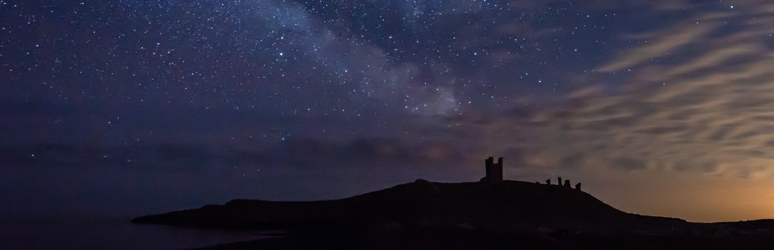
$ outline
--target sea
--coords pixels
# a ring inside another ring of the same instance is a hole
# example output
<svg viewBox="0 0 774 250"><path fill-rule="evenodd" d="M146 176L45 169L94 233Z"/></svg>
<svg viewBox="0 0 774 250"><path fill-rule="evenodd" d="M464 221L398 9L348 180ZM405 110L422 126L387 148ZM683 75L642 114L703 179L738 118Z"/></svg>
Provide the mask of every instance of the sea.
<svg viewBox="0 0 774 250"><path fill-rule="evenodd" d="M222 204L231 199L241 197L239 191L247 187L223 185L226 181L217 179L220 175L205 173L194 175L171 172L164 169L132 169L125 166L112 166L86 167L75 164L46 164L27 166L11 166L0 163L0 250L29 249L180 249L198 248L220 244L271 237L257 232L239 232L216 230L207 230L160 225L140 225L130 223L133 217L201 207L206 204Z"/></svg>
<svg viewBox="0 0 774 250"><path fill-rule="evenodd" d="M160 225L143 225L130 223L131 217L97 217L80 216L76 217L32 218L3 219L0 223L0 249L113 249L117 250L132 249L187 249L204 247L227 243L260 239L277 236L270 236L266 234L278 232L240 232L217 230L206 230Z"/></svg>

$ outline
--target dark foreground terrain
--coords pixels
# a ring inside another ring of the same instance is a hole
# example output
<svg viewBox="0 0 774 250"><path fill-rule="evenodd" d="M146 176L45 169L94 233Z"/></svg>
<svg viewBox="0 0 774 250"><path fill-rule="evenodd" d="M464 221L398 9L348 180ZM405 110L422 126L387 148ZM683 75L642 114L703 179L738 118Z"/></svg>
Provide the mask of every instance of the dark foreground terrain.
<svg viewBox="0 0 774 250"><path fill-rule="evenodd" d="M132 223L177 225L178 226L235 230L286 230L287 234L275 238L213 246L205 249L774 249L774 221L765 220L728 223L690 223L679 219L638 215L622 212L598 200L587 193L561 186L512 181L493 184L481 183L435 183L419 180L415 182L340 200L301 202L279 202L252 200L234 200L223 205L207 205L201 208L135 218Z"/></svg>

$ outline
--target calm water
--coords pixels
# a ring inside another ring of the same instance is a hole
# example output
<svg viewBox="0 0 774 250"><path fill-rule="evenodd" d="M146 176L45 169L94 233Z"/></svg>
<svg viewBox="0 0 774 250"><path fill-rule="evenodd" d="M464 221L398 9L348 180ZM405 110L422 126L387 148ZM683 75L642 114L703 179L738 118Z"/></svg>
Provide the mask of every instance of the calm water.
<svg viewBox="0 0 774 250"><path fill-rule="evenodd" d="M155 225L139 225L130 223L132 217L200 207L205 204L222 204L235 197L251 197L237 192L246 189L240 186L218 185L224 181L216 179L217 175L207 172L191 175L153 169L136 169L110 165L96 167L74 164L55 163L33 166L17 166L0 164L0 250L13 249L178 249L202 247L225 243L263 238L258 232L246 233L211 230L202 230Z"/></svg>
<svg viewBox="0 0 774 250"><path fill-rule="evenodd" d="M111 218L84 218L30 219L3 219L0 223L0 249L180 249L201 247L232 242L264 238L259 232L231 232L216 230L203 230L154 225L138 225L129 223L130 217L123 218L113 217Z"/></svg>

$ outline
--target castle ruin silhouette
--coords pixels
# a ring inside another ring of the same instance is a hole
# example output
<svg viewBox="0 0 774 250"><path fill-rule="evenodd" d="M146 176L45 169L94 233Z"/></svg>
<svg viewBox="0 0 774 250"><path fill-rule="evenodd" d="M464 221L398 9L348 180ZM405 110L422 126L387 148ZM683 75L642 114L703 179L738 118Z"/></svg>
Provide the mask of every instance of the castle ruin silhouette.
<svg viewBox="0 0 774 250"><path fill-rule="evenodd" d="M503 181L503 158L499 157L497 163L494 163L493 157L490 157L485 160L486 166L486 176L480 180L483 182L490 183L498 183Z"/></svg>
<svg viewBox="0 0 774 250"><path fill-rule="evenodd" d="M488 157L485 161L485 165L486 177L481 178L480 182L487 183L499 183L503 182L503 158L501 157L498 158L498 162L495 163L493 157ZM562 181L562 177L557 178L558 181L556 185L563 187L572 189L572 187L569 180L564 180L564 184ZM577 183L575 186L575 190L581 191L581 183ZM551 179L547 179L545 184L551 185ZM536 184L540 184L540 182L536 182Z"/></svg>

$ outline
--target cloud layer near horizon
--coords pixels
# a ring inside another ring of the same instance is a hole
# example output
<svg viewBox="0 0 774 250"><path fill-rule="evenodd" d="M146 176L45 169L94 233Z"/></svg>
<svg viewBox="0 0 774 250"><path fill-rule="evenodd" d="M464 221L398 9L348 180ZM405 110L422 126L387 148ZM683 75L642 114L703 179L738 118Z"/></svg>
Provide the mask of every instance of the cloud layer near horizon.
<svg viewBox="0 0 774 250"><path fill-rule="evenodd" d="M561 169L592 168L601 167L634 171L639 170L688 171L723 175L729 174L744 178L759 174L770 178L774 156L774 55L771 33L774 29L772 6L731 12L704 13L691 17L659 30L640 34L628 34L618 38L620 43L634 43L638 45L618 51L619 56L602 64L592 73L578 75L576 79L578 88L564 97L565 104L543 107L524 116L524 112L499 117L473 130L486 135L492 148L500 148L503 152L518 151L522 165Z"/></svg>

